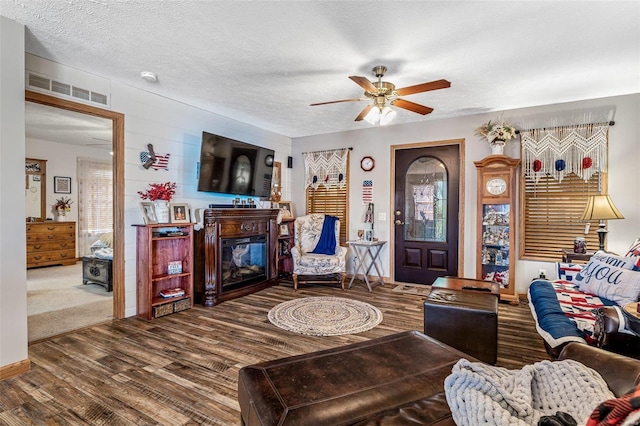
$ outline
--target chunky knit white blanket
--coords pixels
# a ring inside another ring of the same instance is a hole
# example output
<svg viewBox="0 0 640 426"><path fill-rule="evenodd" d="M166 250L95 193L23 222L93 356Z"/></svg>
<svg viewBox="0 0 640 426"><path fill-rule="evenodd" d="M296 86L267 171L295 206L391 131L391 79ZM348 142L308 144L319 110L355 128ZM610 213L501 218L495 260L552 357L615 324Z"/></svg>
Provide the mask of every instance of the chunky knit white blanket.
<svg viewBox="0 0 640 426"><path fill-rule="evenodd" d="M614 397L603 378L595 371L574 360L544 361L526 366L519 370L511 370L461 359L453 368L451 374L445 380L445 395L457 426L498 425L536 425L540 417L562 411L571 415L578 421L588 418L598 403Z"/></svg>

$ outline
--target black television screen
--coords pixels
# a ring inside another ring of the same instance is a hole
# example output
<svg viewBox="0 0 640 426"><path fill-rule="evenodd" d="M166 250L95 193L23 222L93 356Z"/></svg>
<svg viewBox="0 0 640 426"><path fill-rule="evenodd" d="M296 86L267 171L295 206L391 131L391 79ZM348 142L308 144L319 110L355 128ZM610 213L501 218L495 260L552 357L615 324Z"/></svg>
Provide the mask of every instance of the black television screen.
<svg viewBox="0 0 640 426"><path fill-rule="evenodd" d="M200 166L198 184L198 191L250 196L261 198L269 197L271 186L274 154L273 150L206 132L203 132L200 157Z"/></svg>

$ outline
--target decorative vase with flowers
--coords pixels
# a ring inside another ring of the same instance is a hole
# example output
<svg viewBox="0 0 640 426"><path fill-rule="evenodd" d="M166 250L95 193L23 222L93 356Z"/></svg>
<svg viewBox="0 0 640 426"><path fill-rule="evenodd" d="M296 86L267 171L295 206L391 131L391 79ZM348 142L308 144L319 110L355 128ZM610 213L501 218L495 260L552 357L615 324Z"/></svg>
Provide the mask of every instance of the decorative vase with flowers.
<svg viewBox="0 0 640 426"><path fill-rule="evenodd" d="M176 191L176 183L170 182L164 183L149 183L150 189L143 191L137 191L143 200L149 200L154 202L155 212L158 223L170 223L169 212L169 208L168 203L170 202Z"/></svg>
<svg viewBox="0 0 640 426"><path fill-rule="evenodd" d="M492 150L492 155L503 155L506 141L516 137L517 131L512 125L506 123L501 120L500 122L496 121L496 122L489 121L489 122L476 129L476 134L486 138L490 145Z"/></svg>
<svg viewBox="0 0 640 426"><path fill-rule="evenodd" d="M71 204L74 202L69 198L64 196L59 199L56 199L56 202L53 207L56 213L56 221L62 221L66 218L66 214L71 210Z"/></svg>

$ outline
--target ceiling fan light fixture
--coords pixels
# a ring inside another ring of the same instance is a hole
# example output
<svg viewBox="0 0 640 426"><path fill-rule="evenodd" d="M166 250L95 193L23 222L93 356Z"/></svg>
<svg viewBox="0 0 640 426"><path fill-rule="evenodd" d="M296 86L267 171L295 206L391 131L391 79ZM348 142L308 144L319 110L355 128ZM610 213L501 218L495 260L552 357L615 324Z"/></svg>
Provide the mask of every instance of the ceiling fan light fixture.
<svg viewBox="0 0 640 426"><path fill-rule="evenodd" d="M385 106L381 112L380 115L380 125L385 125L389 123L396 117L397 113L396 111L387 106Z"/></svg>
<svg viewBox="0 0 640 426"><path fill-rule="evenodd" d="M392 121L397 115L396 111L387 106L382 107L377 107L371 108L370 112L363 119L373 125L386 125Z"/></svg>
<svg viewBox="0 0 640 426"><path fill-rule="evenodd" d="M363 119L369 123L373 125L377 125L379 121L380 115L380 108L376 107L373 107L369 112Z"/></svg>

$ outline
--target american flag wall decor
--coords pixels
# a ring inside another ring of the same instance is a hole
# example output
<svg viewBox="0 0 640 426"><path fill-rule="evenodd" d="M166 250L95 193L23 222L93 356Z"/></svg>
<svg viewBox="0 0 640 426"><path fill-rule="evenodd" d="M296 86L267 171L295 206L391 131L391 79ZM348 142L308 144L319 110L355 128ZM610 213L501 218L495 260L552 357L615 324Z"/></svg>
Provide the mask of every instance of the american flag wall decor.
<svg viewBox="0 0 640 426"><path fill-rule="evenodd" d="M168 170L169 159L171 154L169 153L163 155L159 154L155 154L155 161L154 159L149 151L141 151L140 154L140 160L143 165L143 167L147 168L151 168L155 170L159 170L161 169ZM144 166L151 162L150 166Z"/></svg>
<svg viewBox="0 0 640 426"><path fill-rule="evenodd" d="M365 204L369 203L373 201L373 184L372 180L364 180L362 186L362 203Z"/></svg>

